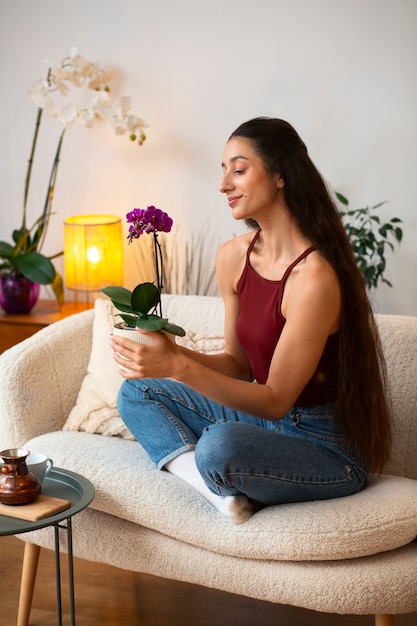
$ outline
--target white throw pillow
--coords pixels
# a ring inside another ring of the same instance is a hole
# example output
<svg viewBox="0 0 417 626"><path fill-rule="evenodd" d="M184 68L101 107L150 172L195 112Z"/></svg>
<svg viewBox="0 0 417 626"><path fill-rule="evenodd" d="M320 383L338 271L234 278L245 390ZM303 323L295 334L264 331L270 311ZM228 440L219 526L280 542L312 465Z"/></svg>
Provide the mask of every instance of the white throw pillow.
<svg viewBox="0 0 417 626"><path fill-rule="evenodd" d="M113 359L109 340L115 318L115 311L111 302L102 298L98 298L95 303L95 314L93 328L92 348L86 374L81 386L77 401L68 418L63 430L81 431L106 435L118 435L128 439L135 439L121 419L117 411L116 404L117 395L123 380Z"/></svg>

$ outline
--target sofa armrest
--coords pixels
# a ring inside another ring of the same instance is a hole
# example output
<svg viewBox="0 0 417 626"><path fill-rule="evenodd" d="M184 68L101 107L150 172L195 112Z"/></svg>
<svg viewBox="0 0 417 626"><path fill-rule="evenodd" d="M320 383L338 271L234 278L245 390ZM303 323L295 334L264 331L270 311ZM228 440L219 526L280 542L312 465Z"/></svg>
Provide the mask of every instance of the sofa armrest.
<svg viewBox="0 0 417 626"><path fill-rule="evenodd" d="M44 433L62 429L70 411L75 404L81 384L86 372L91 350L94 310L89 310L71 316L39 331L29 338L0 354L0 450L12 447L21 447L27 440Z"/></svg>

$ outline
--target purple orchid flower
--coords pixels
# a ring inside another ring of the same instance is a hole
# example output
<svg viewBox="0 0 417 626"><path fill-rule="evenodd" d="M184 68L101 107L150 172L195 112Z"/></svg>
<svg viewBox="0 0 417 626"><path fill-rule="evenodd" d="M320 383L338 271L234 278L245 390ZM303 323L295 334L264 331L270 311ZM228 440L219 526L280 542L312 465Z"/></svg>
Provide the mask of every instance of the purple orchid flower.
<svg viewBox="0 0 417 626"><path fill-rule="evenodd" d="M153 206L148 206L147 209L136 208L126 215L127 222L130 224L128 238L130 244L133 239L137 239L144 233L170 232L174 221L162 210Z"/></svg>
<svg viewBox="0 0 417 626"><path fill-rule="evenodd" d="M163 288L163 268L161 247L158 240L158 232L170 232L174 221L169 217L167 213L152 205L145 209L137 208L126 214L127 222L130 224L128 238L130 244L133 239L137 239L145 233L153 234L156 277L156 285L160 295ZM159 301L159 309L160 315L162 318L162 305Z"/></svg>

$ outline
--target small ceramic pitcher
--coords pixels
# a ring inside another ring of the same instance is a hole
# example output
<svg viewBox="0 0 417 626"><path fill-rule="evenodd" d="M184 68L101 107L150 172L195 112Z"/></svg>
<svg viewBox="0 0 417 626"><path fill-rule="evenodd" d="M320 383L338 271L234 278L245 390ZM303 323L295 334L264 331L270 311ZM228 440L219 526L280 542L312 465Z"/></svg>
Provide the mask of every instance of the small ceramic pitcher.
<svg viewBox="0 0 417 626"><path fill-rule="evenodd" d="M4 464L0 466L0 503L11 505L16 505L25 504L34 501L40 493L41 489L41 485L37 477L32 473L28 471L26 459L30 453L28 450L15 448L1 451L0 456L3 460Z"/></svg>

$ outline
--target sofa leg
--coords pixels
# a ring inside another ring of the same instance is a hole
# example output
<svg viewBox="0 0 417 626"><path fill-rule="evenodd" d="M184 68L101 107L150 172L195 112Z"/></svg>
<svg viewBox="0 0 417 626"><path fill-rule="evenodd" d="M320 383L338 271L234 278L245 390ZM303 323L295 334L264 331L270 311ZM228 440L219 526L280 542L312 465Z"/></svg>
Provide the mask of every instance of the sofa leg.
<svg viewBox="0 0 417 626"><path fill-rule="evenodd" d="M394 618L392 615L384 614L377 615L379 614L375 615L375 626L394 626Z"/></svg>
<svg viewBox="0 0 417 626"><path fill-rule="evenodd" d="M28 626L29 619L36 577L40 551L40 546L25 541L25 543L22 572L18 612L17 626Z"/></svg>

